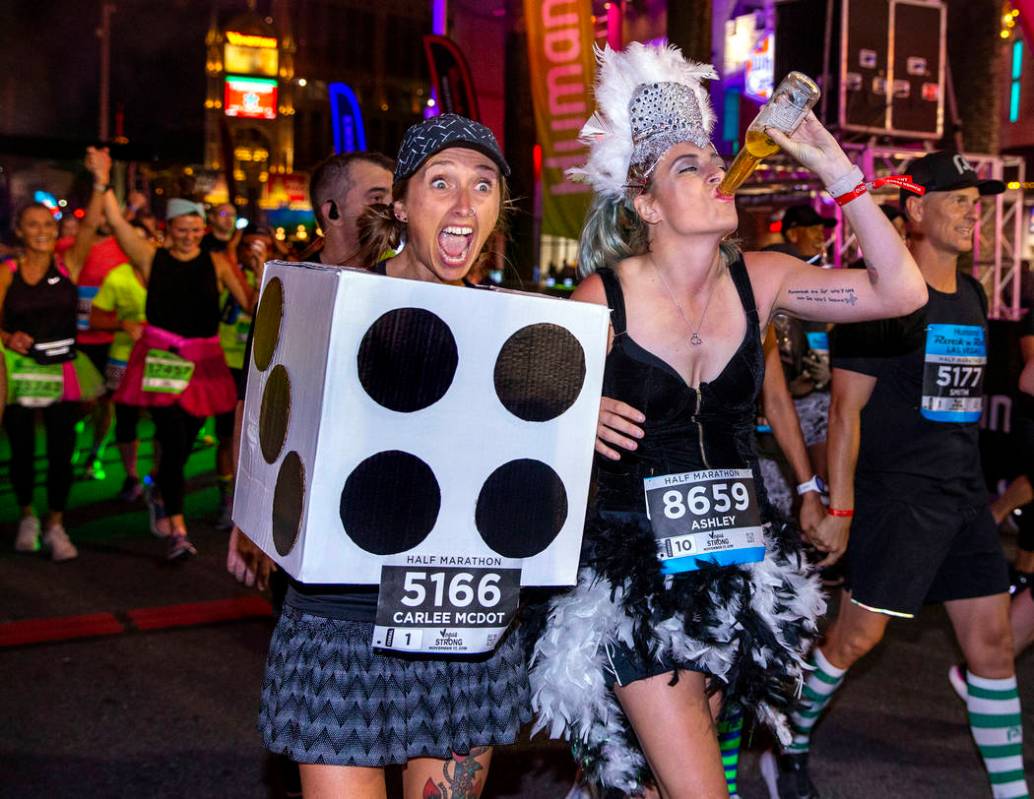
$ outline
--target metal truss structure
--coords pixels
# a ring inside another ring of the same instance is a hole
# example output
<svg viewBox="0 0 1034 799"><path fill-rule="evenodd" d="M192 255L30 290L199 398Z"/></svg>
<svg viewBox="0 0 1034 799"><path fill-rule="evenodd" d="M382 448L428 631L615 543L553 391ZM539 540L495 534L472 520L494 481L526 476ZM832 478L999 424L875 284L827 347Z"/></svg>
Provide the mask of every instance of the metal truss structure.
<svg viewBox="0 0 1034 799"><path fill-rule="evenodd" d="M1022 269L1021 263L1024 237L1024 195L1022 189L1008 189L1002 194L985 198L981 204L980 223L975 231L972 264L973 275L983 284L989 298L991 318L1016 319L1020 317L1020 284ZM846 144L843 148L869 179L895 174L902 174L909 161L924 154L922 149L881 145L858 145ZM966 153L966 158L981 178L994 178L1013 185L1025 183L1025 164L1022 157ZM846 223L841 209L836 207L838 222L832 242L835 262L838 267L854 260L860 255L855 235ZM886 198L896 201L898 190L891 186Z"/></svg>

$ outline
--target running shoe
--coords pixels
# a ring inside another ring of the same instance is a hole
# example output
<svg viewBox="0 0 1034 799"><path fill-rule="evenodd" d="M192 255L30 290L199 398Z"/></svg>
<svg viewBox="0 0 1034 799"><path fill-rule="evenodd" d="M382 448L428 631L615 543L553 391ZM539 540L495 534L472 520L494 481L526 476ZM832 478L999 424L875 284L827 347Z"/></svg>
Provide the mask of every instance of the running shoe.
<svg viewBox="0 0 1034 799"><path fill-rule="evenodd" d="M957 664L951 666L948 671L948 679L951 686L962 702L968 702L968 686L966 676L966 671L963 665Z"/></svg>
<svg viewBox="0 0 1034 799"><path fill-rule="evenodd" d="M167 556L167 560L174 560L187 557L195 556L198 552L185 533L172 534L169 538L169 546Z"/></svg>
<svg viewBox="0 0 1034 799"><path fill-rule="evenodd" d="M819 799L819 795L810 778L808 767L808 753L776 755L773 751L769 750L762 754L760 761L761 774L768 790L770 799Z"/></svg>
<svg viewBox="0 0 1034 799"><path fill-rule="evenodd" d="M163 531L159 526L159 522L164 522L168 525L168 515L165 510L164 505L153 486L147 486L144 491L144 496L148 510L150 530L154 536L161 538L167 538L170 534L167 530Z"/></svg>
<svg viewBox="0 0 1034 799"><path fill-rule="evenodd" d="M90 480L104 481L106 478L106 473L101 459L96 457L90 458L85 473L85 479Z"/></svg>
<svg viewBox="0 0 1034 799"><path fill-rule="evenodd" d="M38 518L34 515L22 517L19 524L14 547L17 552L30 553L39 551L40 547L40 523Z"/></svg>
<svg viewBox="0 0 1034 799"><path fill-rule="evenodd" d="M55 562L61 562L77 558L79 553L77 549L71 541L62 525L56 524L51 526L44 532L42 539L44 547L50 551L51 559Z"/></svg>
<svg viewBox="0 0 1034 799"><path fill-rule="evenodd" d="M118 495L119 500L126 503L133 503L140 499L143 495L143 486L138 478L127 475L123 482L122 487Z"/></svg>

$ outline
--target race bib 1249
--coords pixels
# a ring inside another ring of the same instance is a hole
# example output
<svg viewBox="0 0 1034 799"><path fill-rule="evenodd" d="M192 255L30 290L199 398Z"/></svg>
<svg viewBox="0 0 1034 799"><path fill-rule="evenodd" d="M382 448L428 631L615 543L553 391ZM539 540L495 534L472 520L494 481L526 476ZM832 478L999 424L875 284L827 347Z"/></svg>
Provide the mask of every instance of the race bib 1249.
<svg viewBox="0 0 1034 799"><path fill-rule="evenodd" d="M927 330L923 375L921 411L923 417L936 422L971 423L978 422L982 414L984 373L987 360L984 327L977 325L929 324Z"/></svg>
<svg viewBox="0 0 1034 799"><path fill-rule="evenodd" d="M517 608L521 575L520 563L496 556L463 557L409 556L404 565L382 565L373 644L375 648L417 653L470 655L488 652L494 649L513 620Z"/></svg>
<svg viewBox="0 0 1034 799"><path fill-rule="evenodd" d="M659 560L665 575L697 570L704 564L722 566L758 562L764 559L765 549L762 523L752 471L748 469L715 469L645 478L644 483L648 516L657 542Z"/></svg>

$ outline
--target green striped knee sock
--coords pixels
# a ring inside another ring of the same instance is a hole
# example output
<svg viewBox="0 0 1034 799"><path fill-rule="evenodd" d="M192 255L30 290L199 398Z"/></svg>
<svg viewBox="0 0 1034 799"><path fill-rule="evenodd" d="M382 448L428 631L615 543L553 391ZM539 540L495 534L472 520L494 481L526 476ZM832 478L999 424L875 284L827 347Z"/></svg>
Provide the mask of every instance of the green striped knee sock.
<svg viewBox="0 0 1034 799"><path fill-rule="evenodd" d="M737 785L738 767L744 718L742 708L737 705L730 705L724 708L717 725L718 740L729 794L734 797L738 792Z"/></svg>
<svg viewBox="0 0 1034 799"><path fill-rule="evenodd" d="M1021 708L1015 676L1002 679L987 679L967 672L967 685L968 689L967 708L971 731L986 766L991 784L994 799L1028 799L1029 793L1023 769Z"/></svg>
<svg viewBox="0 0 1034 799"><path fill-rule="evenodd" d="M812 729L843 680L846 670L835 667L827 660L820 649L815 648L810 664L813 668L806 678L801 697L790 719L793 736L793 742L783 750L788 753L799 754L808 752L810 748L810 740Z"/></svg>

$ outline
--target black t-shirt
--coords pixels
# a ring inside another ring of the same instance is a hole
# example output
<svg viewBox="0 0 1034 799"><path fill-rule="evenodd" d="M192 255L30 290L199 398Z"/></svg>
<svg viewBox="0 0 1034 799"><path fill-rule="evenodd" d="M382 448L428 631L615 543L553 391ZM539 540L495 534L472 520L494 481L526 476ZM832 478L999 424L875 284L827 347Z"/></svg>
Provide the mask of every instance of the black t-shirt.
<svg viewBox="0 0 1034 799"><path fill-rule="evenodd" d="M906 497L919 504L949 501L958 506L984 504L987 500L978 447L978 426L983 404L983 377L986 365L987 300L978 281L960 272L956 293L948 294L929 287L929 304L906 317L835 326L831 335L832 367L877 377L877 382L861 416L861 439L856 479L858 493Z"/></svg>

